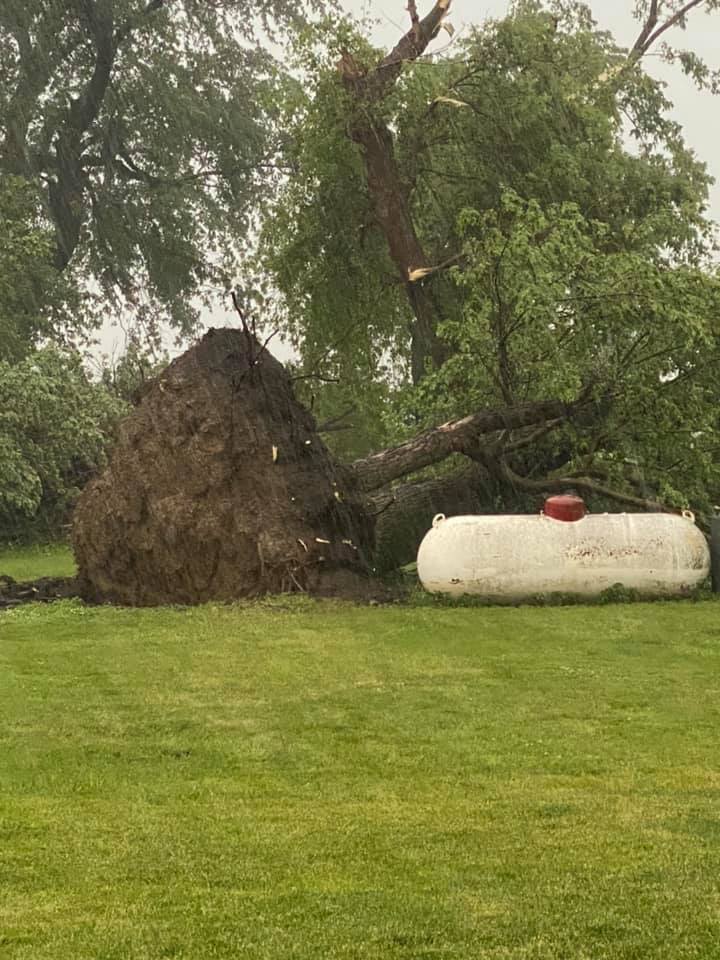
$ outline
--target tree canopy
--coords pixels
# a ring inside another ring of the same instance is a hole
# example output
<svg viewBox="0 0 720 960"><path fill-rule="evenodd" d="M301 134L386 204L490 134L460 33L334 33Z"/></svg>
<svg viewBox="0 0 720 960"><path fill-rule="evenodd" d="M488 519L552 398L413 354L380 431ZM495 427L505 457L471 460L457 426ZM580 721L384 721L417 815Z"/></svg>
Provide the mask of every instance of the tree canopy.
<svg viewBox="0 0 720 960"><path fill-rule="evenodd" d="M267 214L261 262L281 296L276 322L293 336L305 370L342 383L315 387L323 414L351 402L365 421L383 425L385 442L478 409L506 409L538 403L538 422L494 432L472 457L496 480L503 503L512 495L576 487L603 501L608 494L635 507L661 503L709 510L720 499L718 385L712 371L720 356L718 277L712 262L714 229L707 217L708 170L686 146L663 87L643 70L643 56L683 22L680 3L640 4L641 31L629 50L595 26L585 4L517 1L504 19L483 24L438 57L425 54L428 42L447 22L451 2L439 0L422 19L411 2L411 27L389 54L370 49L358 32L331 30L321 48L307 44L300 50L313 81L291 89L285 100L288 180ZM712 86L713 74L695 56L665 48L701 84ZM573 415L544 417L542 402L566 401ZM343 441L363 453L364 436Z"/></svg>
<svg viewBox="0 0 720 960"><path fill-rule="evenodd" d="M150 370L143 348L155 340L162 320L186 334L193 330L203 302L230 285L238 258L247 245L257 193L276 176L268 137L273 127L270 106L282 73L263 41L287 30L300 28L313 4L286 0L258 0L251 15L235 0L6 0L0 5L0 427L0 534L10 536L27 529L40 518L48 529L64 519L78 489L102 462L119 414ZM105 371L104 385L90 382L75 351L81 335L120 312L144 334L114 371Z"/></svg>
<svg viewBox="0 0 720 960"><path fill-rule="evenodd" d="M185 332L194 326L200 301L213 288L229 283L237 257L246 245L254 196L273 169L268 149L268 105L277 80L277 66L258 37L301 25L307 7L294 0L258 0L250 17L242 3L232 0L4 0L0 16L0 175L20 178L37 187L36 217L43 217L53 236L49 261L57 271L69 271L86 286L100 285L106 309L119 301L140 314L147 325L161 317Z"/></svg>
<svg viewBox="0 0 720 960"><path fill-rule="evenodd" d="M26 536L33 530L45 537L57 534L62 524L68 522L70 509L79 490L103 462L123 405L102 386L90 382L76 354L45 348L16 363L0 360L0 531L4 537Z"/></svg>

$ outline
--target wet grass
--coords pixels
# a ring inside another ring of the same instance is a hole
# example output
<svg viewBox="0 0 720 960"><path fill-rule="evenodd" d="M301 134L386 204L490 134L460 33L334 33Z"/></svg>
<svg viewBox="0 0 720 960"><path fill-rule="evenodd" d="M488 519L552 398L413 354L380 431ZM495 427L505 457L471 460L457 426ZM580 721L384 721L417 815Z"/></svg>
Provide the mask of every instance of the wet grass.
<svg viewBox="0 0 720 960"><path fill-rule="evenodd" d="M75 563L69 546L64 543L23 547L0 545L0 575L9 576L16 580L33 580L43 577L58 577L73 576L75 572Z"/></svg>
<svg viewBox="0 0 720 960"><path fill-rule="evenodd" d="M717 958L720 935L720 605L714 603L525 609L369 608L282 600L250 606L144 611L85 608L76 603L25 607L0 616L0 957L16 960L145 960L149 958L300 958L556 960Z"/></svg>

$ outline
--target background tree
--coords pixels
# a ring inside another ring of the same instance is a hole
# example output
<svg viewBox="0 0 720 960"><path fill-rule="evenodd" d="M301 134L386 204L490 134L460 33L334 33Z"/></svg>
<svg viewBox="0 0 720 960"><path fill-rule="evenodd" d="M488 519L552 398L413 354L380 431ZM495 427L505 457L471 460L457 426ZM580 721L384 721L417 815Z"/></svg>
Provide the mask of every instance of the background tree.
<svg viewBox="0 0 720 960"><path fill-rule="evenodd" d="M45 216L54 236L49 262L59 271L70 270L86 284L96 280L107 303L144 304L146 322L166 319L183 332L192 329L199 313L193 296L208 297L210 289L227 284L248 238L252 200L273 171L267 143L269 98L276 82L276 64L259 42L257 35L300 25L306 8L293 0L259 0L249 18L243 4L229 0L5 0L0 11L0 174L41 184L36 217Z"/></svg>
<svg viewBox="0 0 720 960"><path fill-rule="evenodd" d="M259 0L249 18L242 4L226 0L7 0L0 6L0 362L0 386L6 406L0 414L0 536L16 536L40 526L49 532L66 515L77 489L102 459L118 414L151 369L146 350L157 341L162 320L186 334L194 328L201 304L229 284L250 231L254 198L276 175L268 149L271 97L281 72L259 39L302 25L308 6L289 0ZM120 310L140 334L114 371L106 373L103 386L90 383L73 352L81 335ZM45 349L49 341L63 347L62 352Z"/></svg>
<svg viewBox="0 0 720 960"><path fill-rule="evenodd" d="M62 526L69 521L69 512L80 489L94 472L105 463L105 453L112 439L117 421L124 408L103 386L90 382L76 354L60 352L53 348L45 348L16 363L0 362L0 535L3 539L26 538L33 535L45 539L62 534Z"/></svg>
<svg viewBox="0 0 720 960"><path fill-rule="evenodd" d="M19 177L5 176L0 179L0 360L19 360L32 350L34 344L43 338L61 339L74 333L73 309L77 304L72 284L65 281L51 263L53 235L37 212L37 191L33 184Z"/></svg>

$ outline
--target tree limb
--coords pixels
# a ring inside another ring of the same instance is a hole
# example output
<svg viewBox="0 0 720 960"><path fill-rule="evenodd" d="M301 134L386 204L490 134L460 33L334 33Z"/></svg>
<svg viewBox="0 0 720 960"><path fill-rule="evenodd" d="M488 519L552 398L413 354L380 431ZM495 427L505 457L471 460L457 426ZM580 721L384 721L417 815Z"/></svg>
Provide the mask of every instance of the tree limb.
<svg viewBox="0 0 720 960"><path fill-rule="evenodd" d="M515 440L502 446L502 450L503 454L513 453L531 446L565 422L565 418L557 418L547 422L546 424Z"/></svg>
<svg viewBox="0 0 720 960"><path fill-rule="evenodd" d="M425 50L439 28L450 7L452 0L437 0L428 14L422 19L417 18L416 0L408 5L412 22L411 28L370 73L362 69L350 53L344 52L337 66L345 86L352 95L355 103L348 131L350 138L362 148L369 194L373 204L375 218L384 235L390 256L404 285L408 301L415 318L411 326L411 358L413 381L418 383L425 374L428 357L437 368L444 360L448 352L437 335L438 323L443 319L439 303L424 286L413 281L432 272L432 266L419 238L411 210L410 191L400 172L395 154L393 133L384 120L375 116L369 106L380 103L389 92L398 77L405 62L416 60Z"/></svg>
<svg viewBox="0 0 720 960"><path fill-rule="evenodd" d="M169 0L150 0L137 18L129 18L118 31L116 35L116 45L118 45L138 26L142 19L150 15L154 12L168 5Z"/></svg>
<svg viewBox="0 0 720 960"><path fill-rule="evenodd" d="M335 432L348 429L352 429L352 424L345 423L348 417L353 415L357 410L357 406L353 405L341 413L317 425L317 432L324 433Z"/></svg>
<svg viewBox="0 0 720 960"><path fill-rule="evenodd" d="M80 44L80 36L64 42L58 42L58 34L61 24L59 20L48 19L56 10L50 8L47 19L39 19L33 23L34 44L27 23L10 23L7 28L13 36L18 48L18 77L15 90L6 107L4 116L5 136L0 149L0 163L7 172L27 176L33 174L33 168L27 155L27 134L41 96L57 69L74 51Z"/></svg>
<svg viewBox="0 0 720 960"><path fill-rule="evenodd" d="M631 51L630 59L635 62L645 55L663 34L681 21L693 9L702 5L706 0L689 0L671 16L658 26L659 0L652 0L647 19Z"/></svg>
<svg viewBox="0 0 720 960"><path fill-rule="evenodd" d="M645 51L647 42L658 22L658 14L659 0L652 0L648 16L638 37L632 49L633 52L641 56Z"/></svg>
<svg viewBox="0 0 720 960"><path fill-rule="evenodd" d="M350 467L362 491L369 492L380 488L403 476L439 462L454 454L463 454L473 459L482 459L482 440L486 435L497 431L518 429L551 421L567 420L583 405L590 401L584 394L576 401L570 404L559 400L539 401L498 410L485 410L425 431L403 443L354 462Z"/></svg>
<svg viewBox="0 0 720 960"><path fill-rule="evenodd" d="M416 0L408 0L407 10L409 12L416 41L419 41L420 37L419 18L416 4Z"/></svg>
<svg viewBox="0 0 720 960"><path fill-rule="evenodd" d="M370 101L377 102L383 98L399 75L404 63L414 61L424 53L427 47L436 34L451 5L452 0L437 0L429 13L420 20L417 14L415 0L411 0L408 7L411 15L412 27L377 65L371 73L363 73L358 67L353 57L346 52L337 66L346 83L355 87L357 94Z"/></svg>
<svg viewBox="0 0 720 960"><path fill-rule="evenodd" d="M380 63L377 68L377 72L382 72L384 82L393 82L404 61L413 61L423 54L430 42L435 36L442 21L448 14L452 0L438 0L430 11L423 19L414 19L411 30L407 32L393 49Z"/></svg>
<svg viewBox="0 0 720 960"><path fill-rule="evenodd" d="M91 76L79 94L71 100L69 106L62 115L54 138L54 167L57 175L50 180L48 187L49 204L56 230L56 250L54 261L58 270L63 270L69 263L77 246L84 217L83 201L87 180L83 154L83 137L96 121L100 113L111 78L119 45L128 37L141 18L128 19L120 29L115 29L113 0L80 0L94 47L94 62ZM165 6L166 0L149 0L140 17L144 17ZM47 131L46 142L53 142L53 134Z"/></svg>
<svg viewBox="0 0 720 960"><path fill-rule="evenodd" d="M548 493L572 490L612 500L626 506L631 506L645 512L678 512L657 501L642 498L598 484L589 477L549 477L537 480L523 477L516 473L506 463L502 462L501 467L502 472L509 483L516 488L535 493Z"/></svg>

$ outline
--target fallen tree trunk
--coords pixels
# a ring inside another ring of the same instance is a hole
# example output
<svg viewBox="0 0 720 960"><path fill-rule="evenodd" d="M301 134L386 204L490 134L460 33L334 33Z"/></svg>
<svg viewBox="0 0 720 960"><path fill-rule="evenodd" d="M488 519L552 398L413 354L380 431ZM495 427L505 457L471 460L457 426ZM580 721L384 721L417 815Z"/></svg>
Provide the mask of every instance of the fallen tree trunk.
<svg viewBox="0 0 720 960"><path fill-rule="evenodd" d="M560 422L568 418L584 400L574 405L557 400L549 400L523 404L500 410L485 410L425 431L410 440L354 462L351 468L360 489L365 492L371 492L409 474L439 462L454 454L461 453L473 459L483 454L483 440L489 434L502 430L515 430L544 423L551 420Z"/></svg>
<svg viewBox="0 0 720 960"><path fill-rule="evenodd" d="M367 501L371 515L375 521L375 541L374 564L379 574L387 573L415 560L419 544L429 528L433 517L439 513L457 515L493 512L496 487L486 470L477 464L459 468L448 475L400 485L390 490L378 492Z"/></svg>

